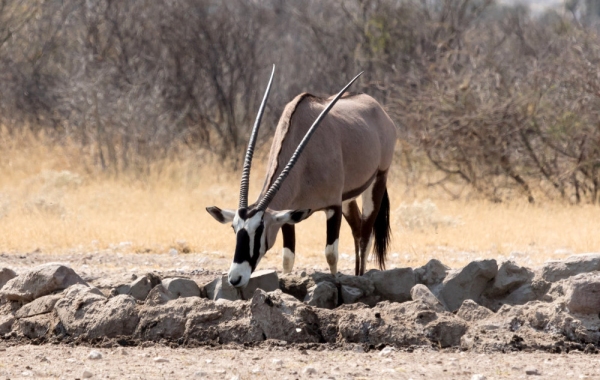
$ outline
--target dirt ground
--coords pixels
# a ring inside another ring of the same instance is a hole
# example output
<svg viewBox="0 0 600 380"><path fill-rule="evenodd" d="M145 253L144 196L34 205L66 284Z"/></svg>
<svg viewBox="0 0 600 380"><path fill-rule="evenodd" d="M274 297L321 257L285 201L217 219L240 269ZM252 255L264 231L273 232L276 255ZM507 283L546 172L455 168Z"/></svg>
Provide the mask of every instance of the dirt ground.
<svg viewBox="0 0 600 380"><path fill-rule="evenodd" d="M157 346L144 348L136 347L109 349L47 345L41 346L24 345L11 347L0 347L0 379L18 379L37 378L60 379L88 378L95 379L185 379L189 378L208 379L460 379L519 379L523 378L558 379L600 379L600 357L576 353L559 355L542 353L478 354L459 352L439 352L424 350L417 350L411 353L394 351L386 355L379 352L363 352L332 350L317 351L279 348L232 348L214 349L200 348L188 349ZM102 354L100 359L90 359L93 350Z"/></svg>
<svg viewBox="0 0 600 380"><path fill-rule="evenodd" d="M510 379L529 378L558 379L600 379L600 356L573 352L566 354L552 354L539 352L495 353L486 354L453 350L417 349L411 352L395 350L385 351L372 350L367 352L359 345L336 348L324 345L316 349L304 350L295 346L282 346L263 344L257 347L231 346L195 348L172 348L158 344L151 344L134 347L102 348L97 347L47 344L38 346L0 340L0 380L30 378L69 379L100 378L125 379L182 379L186 378L213 379L470 379ZM224 263L222 257L209 262L204 255L115 254L111 252L88 254L51 254L32 252L24 255L0 253L0 266L9 267L18 272L46 262L61 262L69 265L93 285L101 286L103 282L115 282L119 279L154 271L163 276L171 275L188 276L199 282L212 279L219 271L215 268Z"/></svg>

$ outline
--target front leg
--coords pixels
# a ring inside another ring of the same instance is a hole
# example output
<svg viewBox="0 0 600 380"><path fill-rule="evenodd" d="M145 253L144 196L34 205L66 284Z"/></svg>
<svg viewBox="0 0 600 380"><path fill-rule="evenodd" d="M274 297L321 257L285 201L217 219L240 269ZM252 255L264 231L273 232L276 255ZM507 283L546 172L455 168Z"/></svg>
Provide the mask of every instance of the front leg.
<svg viewBox="0 0 600 380"><path fill-rule="evenodd" d="M339 237L342 215L342 206L332 206L326 210L327 220L327 239L325 251L326 260L330 268L331 273L335 275L337 273L338 251Z"/></svg>
<svg viewBox="0 0 600 380"><path fill-rule="evenodd" d="M293 268L295 260L295 226L292 224L285 224L281 227L283 238L283 273L290 273Z"/></svg>

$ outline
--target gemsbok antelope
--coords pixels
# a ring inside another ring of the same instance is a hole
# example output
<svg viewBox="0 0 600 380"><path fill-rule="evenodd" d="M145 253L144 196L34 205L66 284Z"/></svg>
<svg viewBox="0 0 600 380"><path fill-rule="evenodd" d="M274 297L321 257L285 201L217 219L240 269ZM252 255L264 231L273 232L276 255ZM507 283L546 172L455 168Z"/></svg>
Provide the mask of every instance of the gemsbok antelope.
<svg viewBox="0 0 600 380"><path fill-rule="evenodd" d="M246 285L260 260L273 245L280 228L283 234L283 270L285 274L292 270L295 258L295 224L305 219L316 211L326 211L327 221L325 256L332 274L337 274L338 243L342 214L351 228L355 245L355 275L364 275L367 258L374 239L376 264L385 269L385 259L390 237L389 222L389 200L386 186L387 174L392 161L397 132L392 121L376 100L365 94L352 95L345 92L362 73L357 75L334 97L323 99L304 92L286 105L277 127L270 152L264 185L256 203L248 205L248 190L251 164L259 126L272 83L275 67L274 67L257 116L246 152L241 181L238 210L223 210L217 207L207 207L207 211L220 223L232 223L236 238L236 248L228 276L229 283L238 288ZM355 199L362 195L362 214Z"/></svg>

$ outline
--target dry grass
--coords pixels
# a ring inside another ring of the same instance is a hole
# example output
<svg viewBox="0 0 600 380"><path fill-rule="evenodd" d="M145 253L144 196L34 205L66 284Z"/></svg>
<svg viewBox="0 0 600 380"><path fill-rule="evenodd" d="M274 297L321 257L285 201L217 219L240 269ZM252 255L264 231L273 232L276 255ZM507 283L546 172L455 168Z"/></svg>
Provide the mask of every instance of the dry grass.
<svg viewBox="0 0 600 380"><path fill-rule="evenodd" d="M166 253L172 248L195 252L216 253L227 258L234 250L234 237L230 227L218 224L204 210L205 206L236 207L238 191L238 173L225 172L220 165L208 162L201 166L194 156L164 161L153 166L141 182L129 176L112 177L90 171L82 153L73 147L49 146L30 140L15 144L4 138L1 146L3 154L0 160L0 252L30 252L38 249L44 252L87 252L118 247L120 251ZM600 250L600 220L597 206L572 206L556 203L533 205L519 203L495 204L484 201L450 201L432 190L407 191L398 178L392 178L390 188L392 206L393 238L390 266L416 266L436 257L452 267L458 267L475 258L512 258L523 264L538 265L549 259L562 258L570 254ZM325 241L325 216L319 213L297 226L297 266L326 269L327 265L322 257ZM354 267L353 243L349 229L344 222L340 241L341 269L349 269ZM251 196L257 196L265 169L258 162L253 170ZM260 266L280 268L280 240Z"/></svg>

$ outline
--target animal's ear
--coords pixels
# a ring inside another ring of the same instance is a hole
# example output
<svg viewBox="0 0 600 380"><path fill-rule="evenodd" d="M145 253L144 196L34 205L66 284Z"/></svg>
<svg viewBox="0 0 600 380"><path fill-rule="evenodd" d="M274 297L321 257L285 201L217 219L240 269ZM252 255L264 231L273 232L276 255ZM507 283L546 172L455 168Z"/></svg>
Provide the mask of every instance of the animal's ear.
<svg viewBox="0 0 600 380"><path fill-rule="evenodd" d="M311 209L305 210L288 210L279 212L274 215L275 221L281 224L294 224L299 222L307 218L311 215Z"/></svg>
<svg viewBox="0 0 600 380"><path fill-rule="evenodd" d="M205 208L209 214L216 220L221 223L226 224L230 223L232 222L235 215L235 211L233 210L222 210L218 207L214 206L210 207Z"/></svg>

